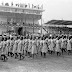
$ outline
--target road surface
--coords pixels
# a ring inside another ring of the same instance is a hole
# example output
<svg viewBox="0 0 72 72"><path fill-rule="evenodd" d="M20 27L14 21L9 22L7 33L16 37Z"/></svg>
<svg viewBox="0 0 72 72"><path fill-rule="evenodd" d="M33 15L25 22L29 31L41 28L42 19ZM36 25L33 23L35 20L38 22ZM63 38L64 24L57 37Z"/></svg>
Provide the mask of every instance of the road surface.
<svg viewBox="0 0 72 72"><path fill-rule="evenodd" d="M39 56L37 58L35 57L34 59L26 57L24 60L20 60L12 58L9 57L9 58L7 62L2 62L0 59L0 72L72 72L72 55L68 55L70 56L66 55L66 54L59 57L58 57L55 55L50 55L48 54L46 58L43 58Z"/></svg>

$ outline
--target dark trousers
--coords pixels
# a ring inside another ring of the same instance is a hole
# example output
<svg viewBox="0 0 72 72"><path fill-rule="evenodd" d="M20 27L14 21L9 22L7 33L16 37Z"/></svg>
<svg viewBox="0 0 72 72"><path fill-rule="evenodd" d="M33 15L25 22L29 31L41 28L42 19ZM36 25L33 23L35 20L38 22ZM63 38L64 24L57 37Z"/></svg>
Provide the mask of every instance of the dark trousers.
<svg viewBox="0 0 72 72"><path fill-rule="evenodd" d="M51 54L53 54L53 51L50 51Z"/></svg>
<svg viewBox="0 0 72 72"><path fill-rule="evenodd" d="M57 56L60 56L62 54L59 52L57 52Z"/></svg>
<svg viewBox="0 0 72 72"><path fill-rule="evenodd" d="M8 56L10 56L10 52L8 52Z"/></svg>
<svg viewBox="0 0 72 72"><path fill-rule="evenodd" d="M68 56L71 52L71 50L68 50Z"/></svg>
<svg viewBox="0 0 72 72"><path fill-rule="evenodd" d="M46 53L42 53L44 54L44 59L46 57Z"/></svg>
<svg viewBox="0 0 72 72"><path fill-rule="evenodd" d="M8 56L14 57L13 56L15 55L11 52L8 52Z"/></svg>
<svg viewBox="0 0 72 72"><path fill-rule="evenodd" d="M49 50L48 49L49 54L53 54L53 51Z"/></svg>
<svg viewBox="0 0 72 72"><path fill-rule="evenodd" d="M42 53L41 51L41 55L42 57Z"/></svg>
<svg viewBox="0 0 72 72"><path fill-rule="evenodd" d="M62 52L62 56L65 51L65 48L62 48L61 50Z"/></svg>
<svg viewBox="0 0 72 72"><path fill-rule="evenodd" d="M25 56L29 55L28 54L27 49L26 51L26 55Z"/></svg>
<svg viewBox="0 0 72 72"><path fill-rule="evenodd" d="M41 56L43 56L45 58L46 57L46 53L44 52L42 53L41 51Z"/></svg>
<svg viewBox="0 0 72 72"><path fill-rule="evenodd" d="M15 53L15 59L19 56L17 55L19 54Z"/></svg>
<svg viewBox="0 0 72 72"><path fill-rule="evenodd" d="M31 56L31 53L29 52L28 51L28 56L32 57Z"/></svg>
<svg viewBox="0 0 72 72"><path fill-rule="evenodd" d="M11 52L10 51L10 56L13 57L15 55Z"/></svg>
<svg viewBox="0 0 72 72"><path fill-rule="evenodd" d="M2 53L1 58L3 61L7 61L8 58L7 57L4 53L3 55Z"/></svg>
<svg viewBox="0 0 72 72"><path fill-rule="evenodd" d="M19 54L20 60L23 59L24 59L24 57L20 52Z"/></svg>

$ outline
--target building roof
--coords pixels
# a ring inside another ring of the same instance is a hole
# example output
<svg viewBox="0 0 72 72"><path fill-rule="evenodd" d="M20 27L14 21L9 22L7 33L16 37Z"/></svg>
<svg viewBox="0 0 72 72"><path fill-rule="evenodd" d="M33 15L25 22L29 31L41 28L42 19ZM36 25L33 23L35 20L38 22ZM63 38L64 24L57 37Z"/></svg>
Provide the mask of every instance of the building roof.
<svg viewBox="0 0 72 72"><path fill-rule="evenodd" d="M61 25L72 25L72 21L68 21L62 20L50 20L52 21L48 21L48 22L44 24L50 24Z"/></svg>

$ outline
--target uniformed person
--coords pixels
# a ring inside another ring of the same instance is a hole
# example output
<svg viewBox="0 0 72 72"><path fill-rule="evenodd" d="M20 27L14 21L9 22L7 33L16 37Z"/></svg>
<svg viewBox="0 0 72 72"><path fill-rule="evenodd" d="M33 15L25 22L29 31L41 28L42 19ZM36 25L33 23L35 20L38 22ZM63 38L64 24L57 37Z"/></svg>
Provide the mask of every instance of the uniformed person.
<svg viewBox="0 0 72 72"><path fill-rule="evenodd" d="M71 44L70 37L67 42L67 46L68 56L70 54L71 50Z"/></svg>
<svg viewBox="0 0 72 72"><path fill-rule="evenodd" d="M31 53L32 47L32 40L30 38L28 48L28 56L31 57Z"/></svg>
<svg viewBox="0 0 72 72"><path fill-rule="evenodd" d="M6 45L7 38L4 37L2 41L2 51L1 56L3 61L7 61L8 59L6 53L7 52L6 47L7 43Z"/></svg>
<svg viewBox="0 0 72 72"><path fill-rule="evenodd" d="M47 45L47 44L44 40L43 42L42 53L42 55L43 53L45 58L46 56L46 54L48 50Z"/></svg>
<svg viewBox="0 0 72 72"><path fill-rule="evenodd" d="M59 37L56 41L56 46L55 50L57 54L57 56L60 56L61 55L61 51L60 46Z"/></svg>
<svg viewBox="0 0 72 72"><path fill-rule="evenodd" d="M37 47L36 49L37 45L36 47L36 42L34 38L33 37L32 44L32 49L31 53L33 58L34 58L35 54L37 58Z"/></svg>
<svg viewBox="0 0 72 72"><path fill-rule="evenodd" d="M23 38L21 37L18 44L18 48L17 51L19 55L19 59L22 60L20 59L24 59L23 52L23 43L22 42Z"/></svg>
<svg viewBox="0 0 72 72"><path fill-rule="evenodd" d="M13 52L14 42L15 44L13 37L12 37L10 41L10 56L13 57L14 56Z"/></svg>

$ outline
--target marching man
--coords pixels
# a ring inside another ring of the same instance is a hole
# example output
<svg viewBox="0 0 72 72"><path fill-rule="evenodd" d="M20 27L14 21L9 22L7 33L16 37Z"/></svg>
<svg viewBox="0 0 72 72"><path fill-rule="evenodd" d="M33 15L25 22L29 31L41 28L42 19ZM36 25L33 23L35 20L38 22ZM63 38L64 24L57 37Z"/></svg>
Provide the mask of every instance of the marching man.
<svg viewBox="0 0 72 72"><path fill-rule="evenodd" d="M29 40L28 50L28 54L30 58L31 57L31 53L32 47L32 42L33 41Z"/></svg>
<svg viewBox="0 0 72 72"><path fill-rule="evenodd" d="M61 51L60 46L59 37L56 41L56 46L55 50L57 54L57 56L60 56L61 55Z"/></svg>
<svg viewBox="0 0 72 72"><path fill-rule="evenodd" d="M5 38L2 40L1 47L2 45L2 50L1 57L3 61L7 61L8 59L6 54L7 52L6 46L6 42L7 38Z"/></svg>
<svg viewBox="0 0 72 72"><path fill-rule="evenodd" d="M19 55L19 59L22 60L20 59L24 59L23 52L23 45L22 41L23 43L22 39L23 40L22 36L18 44L18 48L17 51Z"/></svg>
<svg viewBox="0 0 72 72"><path fill-rule="evenodd" d="M44 40L43 42L42 53L42 55L43 53L45 58L46 56L46 54L48 50L47 45L47 44Z"/></svg>
<svg viewBox="0 0 72 72"><path fill-rule="evenodd" d="M18 44L18 36L15 40L13 47L13 53L15 57L15 60L18 56L17 52Z"/></svg>
<svg viewBox="0 0 72 72"><path fill-rule="evenodd" d="M70 37L67 42L69 42L67 44L67 48L68 54L69 56L71 49L71 42Z"/></svg>
<svg viewBox="0 0 72 72"><path fill-rule="evenodd" d="M32 51L31 52L33 59L36 54L37 57L37 48L35 47L37 47L35 39L33 39L32 42Z"/></svg>
<svg viewBox="0 0 72 72"><path fill-rule="evenodd" d="M10 56L13 57L14 56L13 52L14 42L14 40L12 36L10 43Z"/></svg>
<svg viewBox="0 0 72 72"><path fill-rule="evenodd" d="M54 44L53 39L51 39L49 47L50 53L52 54L54 50Z"/></svg>

